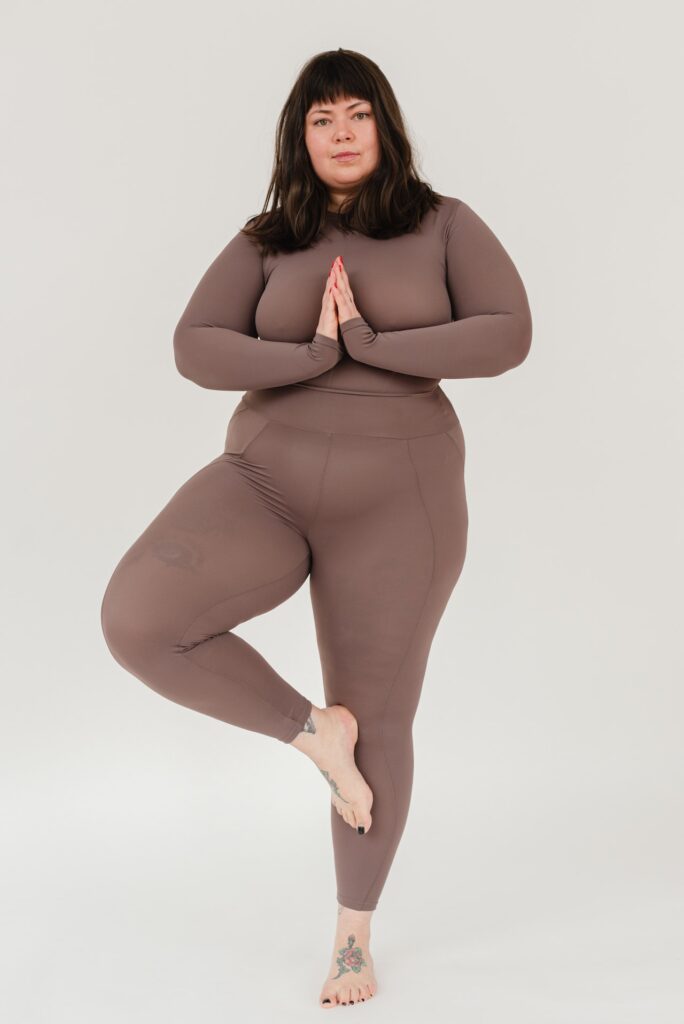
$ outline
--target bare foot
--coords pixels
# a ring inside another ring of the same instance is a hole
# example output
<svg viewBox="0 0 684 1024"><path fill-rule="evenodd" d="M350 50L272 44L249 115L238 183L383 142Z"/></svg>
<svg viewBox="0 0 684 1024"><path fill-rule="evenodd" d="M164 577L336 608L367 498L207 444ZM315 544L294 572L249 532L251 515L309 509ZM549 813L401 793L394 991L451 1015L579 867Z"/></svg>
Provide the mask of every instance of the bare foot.
<svg viewBox="0 0 684 1024"><path fill-rule="evenodd" d="M342 907L338 905L338 920L331 966L319 997L319 1004L324 1008L330 1008L337 1005L347 1005L368 1000L374 996L377 990L377 984L374 972L373 960L369 950L370 930L370 921L373 911L363 912Z"/></svg>
<svg viewBox="0 0 684 1024"><path fill-rule="evenodd" d="M311 714L304 727L291 744L308 756L317 766L330 785L332 792L332 802L338 812L351 827L365 834L369 831L372 821L370 811L373 800L373 793L357 767L354 758L354 750L358 736L358 724L350 710L341 705L333 705L322 710L313 705Z"/></svg>

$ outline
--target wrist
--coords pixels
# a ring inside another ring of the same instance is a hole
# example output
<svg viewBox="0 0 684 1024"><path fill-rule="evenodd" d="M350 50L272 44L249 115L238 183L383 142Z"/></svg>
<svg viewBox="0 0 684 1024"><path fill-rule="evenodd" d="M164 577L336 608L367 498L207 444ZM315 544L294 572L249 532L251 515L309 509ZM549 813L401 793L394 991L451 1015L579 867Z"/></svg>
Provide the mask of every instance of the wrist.
<svg viewBox="0 0 684 1024"><path fill-rule="evenodd" d="M363 360L364 354L376 339L377 335L361 315L356 315L339 324L347 352L354 358Z"/></svg>
<svg viewBox="0 0 684 1024"><path fill-rule="evenodd" d="M339 339L334 339L329 336L317 331L311 343L314 350L325 356L326 352L330 357L335 353L342 354L343 347Z"/></svg>

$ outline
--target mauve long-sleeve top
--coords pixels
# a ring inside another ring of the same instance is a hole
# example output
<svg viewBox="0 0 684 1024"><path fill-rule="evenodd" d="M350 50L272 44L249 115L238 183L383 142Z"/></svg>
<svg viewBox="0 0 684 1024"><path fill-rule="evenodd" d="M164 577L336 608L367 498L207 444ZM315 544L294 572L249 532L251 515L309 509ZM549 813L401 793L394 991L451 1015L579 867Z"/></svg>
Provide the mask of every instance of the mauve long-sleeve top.
<svg viewBox="0 0 684 1024"><path fill-rule="evenodd" d="M443 379L496 376L523 362L530 348L532 335L531 313L525 287L510 256L488 225L463 200L443 195L438 209L428 211L415 232L388 239L374 239L360 233L342 233L338 214L328 210L324 234L306 250L262 256L256 243L239 231L211 263L193 292L174 333L174 355L179 373L203 387L222 390L260 390L294 384L339 392L382 394L406 394L429 390ZM341 254L359 315L340 324L337 341L316 331L331 262Z"/></svg>

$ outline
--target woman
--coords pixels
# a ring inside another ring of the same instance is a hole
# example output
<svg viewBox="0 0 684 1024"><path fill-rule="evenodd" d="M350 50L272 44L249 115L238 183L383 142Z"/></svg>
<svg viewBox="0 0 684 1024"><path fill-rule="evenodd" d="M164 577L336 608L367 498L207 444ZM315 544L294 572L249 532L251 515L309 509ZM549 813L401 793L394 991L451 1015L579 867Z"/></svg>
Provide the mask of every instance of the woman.
<svg viewBox="0 0 684 1024"><path fill-rule="evenodd" d="M108 648L123 667L166 698L230 724L280 740L309 756L329 783L338 908L333 957L318 1001L323 1007L364 1001L378 990L369 947L371 921L407 821L413 773L412 728L432 640L464 563L468 524L464 477L465 441L459 420L439 380L499 375L524 361L531 342L531 315L522 279L496 236L463 200L438 194L418 178L396 96L377 65L361 54L341 49L314 56L298 77L279 120L274 171L266 201L274 193L274 208L249 219L209 266L190 299L173 336L179 373L205 388L244 392L228 426L224 451L185 482L118 563L103 597L102 625ZM327 707L314 705L232 630L289 598L308 577Z"/></svg>

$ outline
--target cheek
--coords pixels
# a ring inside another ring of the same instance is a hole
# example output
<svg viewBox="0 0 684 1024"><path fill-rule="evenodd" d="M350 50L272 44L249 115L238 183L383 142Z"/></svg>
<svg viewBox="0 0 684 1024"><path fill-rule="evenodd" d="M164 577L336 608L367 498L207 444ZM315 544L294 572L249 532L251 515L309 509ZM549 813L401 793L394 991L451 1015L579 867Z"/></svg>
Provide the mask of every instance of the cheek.
<svg viewBox="0 0 684 1024"><path fill-rule="evenodd" d="M305 142L312 162L315 165L324 161L324 156L327 151L324 141L320 136L313 133L305 135Z"/></svg>
<svg viewBox="0 0 684 1024"><path fill-rule="evenodd" d="M368 152L374 159L379 155L379 148L377 132L374 123L370 123L365 141L365 145Z"/></svg>

